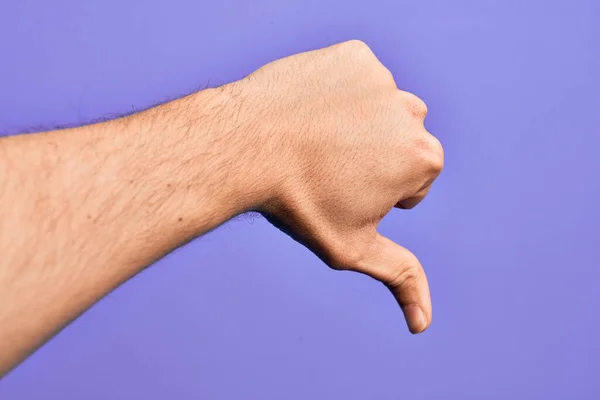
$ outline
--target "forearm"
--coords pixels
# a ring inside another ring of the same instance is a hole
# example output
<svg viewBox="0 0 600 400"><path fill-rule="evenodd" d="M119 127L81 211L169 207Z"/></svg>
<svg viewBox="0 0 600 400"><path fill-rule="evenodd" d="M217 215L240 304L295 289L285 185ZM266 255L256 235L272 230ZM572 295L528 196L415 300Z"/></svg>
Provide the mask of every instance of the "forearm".
<svg viewBox="0 0 600 400"><path fill-rule="evenodd" d="M443 167L443 151L439 141L425 130L423 123L427 110L423 102L410 93L399 91L391 74L363 42L351 41L315 51L300 54L269 63L239 82L195 94L133 116L86 127L0 140L0 376L65 324L119 284L159 257L237 214L252 209L262 212L270 221L311 250L331 267L363 273L381 281L390 289L404 312L411 333L423 332L431 322L431 304L426 276L416 256L377 232L379 222L393 207L412 208L422 200Z"/></svg>
<svg viewBox="0 0 600 400"><path fill-rule="evenodd" d="M260 187L250 188L246 168L241 168L245 156L235 135L247 134L241 131L231 92L215 88L126 118L74 129L5 138L0 143L0 296L0 375L64 325L116 286L171 250L216 226L236 214L252 208L258 200Z"/></svg>

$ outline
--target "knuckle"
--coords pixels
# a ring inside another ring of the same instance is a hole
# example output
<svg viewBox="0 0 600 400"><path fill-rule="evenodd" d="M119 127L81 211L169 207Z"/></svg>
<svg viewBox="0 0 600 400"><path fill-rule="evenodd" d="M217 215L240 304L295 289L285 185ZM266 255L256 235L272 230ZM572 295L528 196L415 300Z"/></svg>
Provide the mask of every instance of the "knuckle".
<svg viewBox="0 0 600 400"><path fill-rule="evenodd" d="M437 157L436 159L435 157L430 161L431 169L432 171L435 176L437 176L442 172L444 164L443 162L443 158Z"/></svg>
<svg viewBox="0 0 600 400"><path fill-rule="evenodd" d="M412 93L404 92L403 95L403 102L406 109L414 116L421 119L425 118L428 112L427 104L421 99Z"/></svg>
<svg viewBox="0 0 600 400"><path fill-rule="evenodd" d="M389 84L391 87L395 88L396 86L395 80L393 75L391 71L387 68L381 64L380 75L382 79L382 80L385 84Z"/></svg>
<svg viewBox="0 0 600 400"><path fill-rule="evenodd" d="M372 51L368 45L362 41L358 40L349 40L351 41L344 42L339 45L339 49L344 57L354 63L361 65L367 64L370 65L370 63L375 57Z"/></svg>
<svg viewBox="0 0 600 400"><path fill-rule="evenodd" d="M382 64L368 45L364 42L360 40L349 40L351 41L344 42L340 45L344 55L350 62L360 69L362 76L367 76L373 80L372 82L382 86L396 89L395 81L392 72Z"/></svg>
<svg viewBox="0 0 600 400"><path fill-rule="evenodd" d="M440 173L443 169L444 165L444 153L443 148L440 142L437 138L432 135L428 134L429 138L429 163L433 171L436 175Z"/></svg>
<svg viewBox="0 0 600 400"><path fill-rule="evenodd" d="M364 42L360 40L356 39L352 39L354 40L350 40L343 43L345 48L348 50L352 51L359 54L363 54L370 53L371 51L370 47Z"/></svg>
<svg viewBox="0 0 600 400"><path fill-rule="evenodd" d="M422 132L416 135L413 140L413 147L416 153L416 157L421 160L426 169L431 171L436 177L442 171L444 164L444 153L443 148L439 140L428 132L422 129Z"/></svg>
<svg viewBox="0 0 600 400"><path fill-rule="evenodd" d="M412 287L416 285L423 275L422 268L420 264L414 255L413 255L408 259L394 271L389 276L385 283L389 287L395 289L402 289Z"/></svg>

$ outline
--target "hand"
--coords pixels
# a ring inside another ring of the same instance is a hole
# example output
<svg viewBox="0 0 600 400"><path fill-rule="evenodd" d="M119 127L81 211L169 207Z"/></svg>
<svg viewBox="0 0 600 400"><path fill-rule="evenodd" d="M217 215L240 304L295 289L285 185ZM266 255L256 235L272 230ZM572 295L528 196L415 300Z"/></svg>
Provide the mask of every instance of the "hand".
<svg viewBox="0 0 600 400"><path fill-rule="evenodd" d="M125 118L74 128L0 139L0 181L6 190L0 192L0 303L0 328L0 377L39 345L107 293L160 257L243 211L259 210L272 222L316 253L332 268L363 272L381 281L391 289L403 309L411 332L422 332L431 322L431 307L426 277L414 255L378 234L376 228L382 217L393 207L410 208L419 203L442 168L442 150L438 141L424 130L425 105L416 97L398 90L391 75L362 42L354 41L272 62L239 82L203 91Z"/></svg>
<svg viewBox="0 0 600 400"><path fill-rule="evenodd" d="M443 152L439 141L425 130L423 123L427 111L424 103L412 94L398 90L391 74L377 59L368 46L359 41L350 41L330 47L289 57L270 63L236 84L245 98L243 109L252 114L264 139L261 180L270 180L271 189L259 209L274 224L310 249L332 268L361 272L381 281L390 289L402 308L411 332L420 333L430 325L432 315L430 297L426 276L417 258L410 252L377 232L378 223L393 207L412 208L424 198L443 165Z"/></svg>

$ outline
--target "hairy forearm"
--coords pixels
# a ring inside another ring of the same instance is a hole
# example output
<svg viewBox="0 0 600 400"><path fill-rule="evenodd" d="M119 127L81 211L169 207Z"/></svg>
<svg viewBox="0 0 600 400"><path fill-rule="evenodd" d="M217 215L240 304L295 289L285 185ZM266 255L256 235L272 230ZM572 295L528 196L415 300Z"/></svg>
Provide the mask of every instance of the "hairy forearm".
<svg viewBox="0 0 600 400"><path fill-rule="evenodd" d="M0 376L65 324L123 281L174 248L246 210L257 210L333 268L364 273L382 282L391 290L402 309L411 332L422 332L430 325L432 313L427 279L416 256L376 231L379 222L394 206L408 210L423 200L443 166L443 151L440 142L425 130L423 123L427 110L423 102L414 95L398 90L393 77L363 42L352 41L270 62L241 81L195 94L133 116L91 126L0 140L0 361Z"/></svg>
<svg viewBox="0 0 600 400"><path fill-rule="evenodd" d="M0 283L0 376L50 336L109 291L161 256L237 214L253 207L261 193L257 184L250 188L246 168L241 168L247 149L243 149L236 135L244 134L233 93L227 89L212 89L124 118L79 128L5 138L0 141Z"/></svg>

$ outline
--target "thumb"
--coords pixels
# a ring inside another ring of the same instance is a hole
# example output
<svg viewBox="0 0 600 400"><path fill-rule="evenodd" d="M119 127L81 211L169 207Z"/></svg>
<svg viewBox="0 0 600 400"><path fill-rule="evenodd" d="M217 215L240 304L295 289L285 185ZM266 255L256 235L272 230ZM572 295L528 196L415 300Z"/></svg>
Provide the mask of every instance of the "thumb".
<svg viewBox="0 0 600 400"><path fill-rule="evenodd" d="M367 257L363 258L353 269L359 272L364 273L384 283L391 291L402 308L410 333L421 333L431 324L432 310L429 289L426 276L420 263L414 254L378 233L376 239Z"/></svg>

